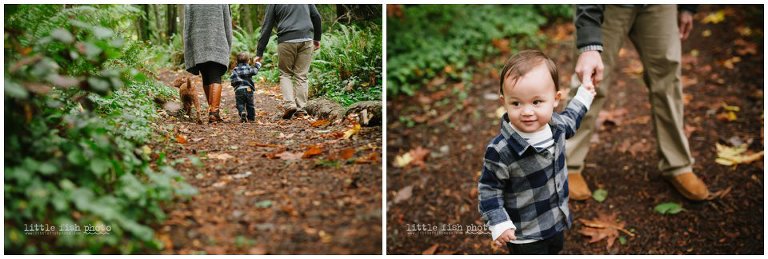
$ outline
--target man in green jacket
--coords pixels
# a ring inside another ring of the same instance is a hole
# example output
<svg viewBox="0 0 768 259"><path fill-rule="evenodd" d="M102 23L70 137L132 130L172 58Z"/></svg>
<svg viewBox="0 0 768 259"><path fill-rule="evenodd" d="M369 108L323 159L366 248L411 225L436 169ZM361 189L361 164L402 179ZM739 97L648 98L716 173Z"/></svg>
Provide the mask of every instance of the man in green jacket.
<svg viewBox="0 0 768 259"><path fill-rule="evenodd" d="M256 61L260 61L271 35L273 27L277 25L278 57L278 65L280 73L280 86L283 96L284 119L289 119L296 113L307 114L304 110L308 96L308 89L307 76L312 58L313 51L319 49L321 37L321 21L320 14L313 4L299 5L276 5L270 4L267 8L262 25L261 35L257 47Z"/></svg>
<svg viewBox="0 0 768 259"><path fill-rule="evenodd" d="M694 6L686 5L577 5L576 10L575 25L577 29L577 47L580 53L575 69L576 75L580 82L593 81L597 87L597 94L577 134L566 142L570 199L583 200L591 197L591 192L581 174L584 167L584 160L589 150L590 140L595 128L595 120L605 101L606 93L611 84L619 50L628 36L638 51L643 65L643 78L649 89L649 97L652 107L652 118L661 158L659 169L664 177L686 198L698 201L708 199L709 191L703 181L693 173L692 166L694 161L684 132L681 76L681 41L687 38L692 29Z"/></svg>

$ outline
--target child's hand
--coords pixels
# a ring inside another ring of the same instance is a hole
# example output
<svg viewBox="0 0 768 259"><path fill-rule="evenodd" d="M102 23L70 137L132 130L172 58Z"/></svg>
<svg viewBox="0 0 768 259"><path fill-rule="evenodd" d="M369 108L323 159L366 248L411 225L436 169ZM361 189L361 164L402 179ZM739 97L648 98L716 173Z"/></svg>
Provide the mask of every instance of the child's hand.
<svg viewBox="0 0 768 259"><path fill-rule="evenodd" d="M516 237L514 233L514 229L509 229L505 230L495 241L496 246L505 247L506 243L512 240L516 240Z"/></svg>
<svg viewBox="0 0 768 259"><path fill-rule="evenodd" d="M593 96L597 95L596 94L596 90L594 84L590 81L592 80L588 80L582 83L582 87L586 90Z"/></svg>

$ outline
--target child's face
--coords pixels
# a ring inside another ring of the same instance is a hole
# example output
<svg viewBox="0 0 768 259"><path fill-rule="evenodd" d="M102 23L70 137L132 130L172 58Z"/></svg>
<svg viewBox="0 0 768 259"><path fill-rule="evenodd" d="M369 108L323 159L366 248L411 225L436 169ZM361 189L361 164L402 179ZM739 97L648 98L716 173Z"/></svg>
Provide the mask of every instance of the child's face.
<svg viewBox="0 0 768 259"><path fill-rule="evenodd" d="M503 88L505 93L499 98L508 114L510 121L517 129L527 133L532 133L541 129L550 121L552 114L557 106L560 99L561 93L557 91L551 75L546 65L543 62L518 79L514 86L512 77L507 77L504 82Z"/></svg>

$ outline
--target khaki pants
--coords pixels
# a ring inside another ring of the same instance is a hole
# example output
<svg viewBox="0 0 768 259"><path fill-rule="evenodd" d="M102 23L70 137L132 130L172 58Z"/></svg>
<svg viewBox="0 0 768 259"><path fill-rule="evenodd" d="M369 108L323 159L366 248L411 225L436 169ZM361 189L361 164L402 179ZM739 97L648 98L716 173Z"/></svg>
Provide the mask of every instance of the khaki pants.
<svg viewBox="0 0 768 259"><path fill-rule="evenodd" d="M278 51L280 78L279 84L283 95L283 102L284 108L305 108L308 96L308 85L307 76L312 58L313 49L313 42L310 41L296 43L286 42L278 43Z"/></svg>
<svg viewBox="0 0 768 259"><path fill-rule="evenodd" d="M581 171L584 167L584 160L589 150L591 137L595 130L595 120L605 102L606 95L614 80L618 53L627 35L639 53L644 70L643 79L649 90L649 97L652 108L652 121L658 144L657 150L661 159L658 166L660 171L666 175L674 175L692 171L693 161L687 139L684 134L682 90L680 79L681 44L678 31L676 5L653 5L642 8L630 8L606 5L602 29L604 49L602 57L605 68L604 79L597 88L597 94L576 135L566 142L568 171ZM578 86L578 81L574 75L571 88ZM575 94L575 88L570 93Z"/></svg>

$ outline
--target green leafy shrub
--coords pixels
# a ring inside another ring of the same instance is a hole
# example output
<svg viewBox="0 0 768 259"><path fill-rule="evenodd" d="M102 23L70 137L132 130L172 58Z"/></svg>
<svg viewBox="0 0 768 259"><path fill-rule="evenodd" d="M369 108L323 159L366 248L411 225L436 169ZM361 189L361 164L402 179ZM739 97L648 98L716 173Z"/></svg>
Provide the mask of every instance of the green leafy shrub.
<svg viewBox="0 0 768 259"><path fill-rule="evenodd" d="M570 7L563 5L537 6L531 5L427 5L409 6L402 7L403 14L400 18L392 16L387 20L387 69L387 82L388 94L395 96L402 93L411 95L423 85L438 75L446 75L452 80L468 81L473 71L472 63L498 54L506 48L512 51L520 49L536 47L545 40L537 32L548 20L548 15L570 15Z"/></svg>
<svg viewBox="0 0 768 259"><path fill-rule="evenodd" d="M355 25L348 26L343 24L337 23L329 32L324 34L321 43L321 47L315 55L312 65L312 72L309 76L312 90L315 95L325 96L346 106L358 101L369 100L381 100L381 94L382 84L381 80L382 64L382 37L380 28L375 24L364 27L359 27Z"/></svg>
<svg viewBox="0 0 768 259"><path fill-rule="evenodd" d="M124 6L80 7L54 11L61 6L36 5L15 7L6 14L4 105L5 127L4 199L5 205L5 251L10 254L65 253L130 253L160 248L163 244L156 240L151 225L165 218L161 205L178 197L186 197L196 192L173 168L165 164L164 151L150 148L151 140L159 136L158 128L153 122L157 117L154 98L173 98L175 92L150 82L144 82L144 76L124 63L135 63L125 56L125 44L109 26L120 28L120 17L114 14L131 9ZM27 224L95 226L110 226L108 235L27 235ZM41 19L28 14L54 13L51 19Z"/></svg>

